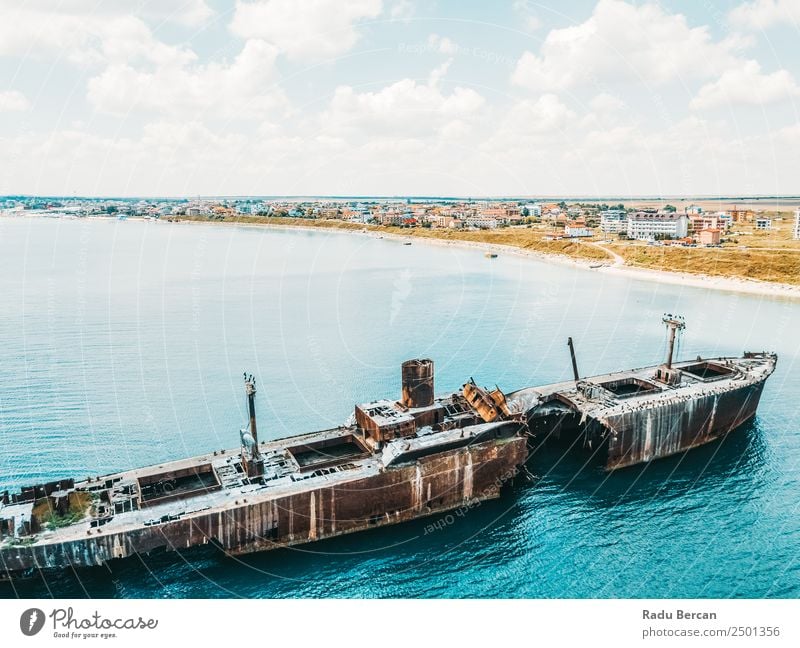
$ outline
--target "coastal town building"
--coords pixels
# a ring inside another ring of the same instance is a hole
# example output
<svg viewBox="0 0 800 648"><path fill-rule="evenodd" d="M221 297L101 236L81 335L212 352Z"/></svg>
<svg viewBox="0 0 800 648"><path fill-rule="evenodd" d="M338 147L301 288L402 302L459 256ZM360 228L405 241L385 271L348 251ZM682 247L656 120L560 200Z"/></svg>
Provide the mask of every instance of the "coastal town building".
<svg viewBox="0 0 800 648"><path fill-rule="evenodd" d="M627 231L627 224L628 218L627 213L623 210L608 210L600 212L600 228L602 232L610 234L616 234Z"/></svg>
<svg viewBox="0 0 800 648"><path fill-rule="evenodd" d="M793 233L793 238L800 240L800 207L795 212L794 218Z"/></svg>
<svg viewBox="0 0 800 648"><path fill-rule="evenodd" d="M534 218L540 218L542 215L542 205L539 203L530 203L523 205L521 211L527 211L528 216Z"/></svg>
<svg viewBox="0 0 800 648"><path fill-rule="evenodd" d="M463 227L464 221L452 215L437 215L430 217L429 221L433 227L455 229Z"/></svg>
<svg viewBox="0 0 800 648"><path fill-rule="evenodd" d="M719 229L725 232L728 228L730 223L730 217L726 218L719 214L700 214L689 216L689 229L693 232L700 232L707 229Z"/></svg>
<svg viewBox="0 0 800 648"><path fill-rule="evenodd" d="M496 218L482 214L465 217L465 225L468 227L474 227L480 229L493 229L498 226L498 222Z"/></svg>
<svg viewBox="0 0 800 648"><path fill-rule="evenodd" d="M589 237L593 236L592 230L584 226L574 225L573 226L567 225L565 228L564 233L565 237L570 238Z"/></svg>
<svg viewBox="0 0 800 648"><path fill-rule="evenodd" d="M384 213L380 214L377 218L378 222L382 225L392 225L394 226L403 224L403 214L396 212L391 212L389 213Z"/></svg>
<svg viewBox="0 0 800 648"><path fill-rule="evenodd" d="M627 228L627 236L632 239L647 240L670 239L686 237L688 232L688 219L686 215L675 212L671 213L660 213L638 212L629 216Z"/></svg>
<svg viewBox="0 0 800 648"><path fill-rule="evenodd" d="M707 246L720 245L721 233L718 228L708 228L699 232L698 237L698 243L701 245Z"/></svg>
<svg viewBox="0 0 800 648"><path fill-rule="evenodd" d="M755 225L757 230L770 230L772 227L772 222L770 218L762 217L758 217L755 221Z"/></svg>

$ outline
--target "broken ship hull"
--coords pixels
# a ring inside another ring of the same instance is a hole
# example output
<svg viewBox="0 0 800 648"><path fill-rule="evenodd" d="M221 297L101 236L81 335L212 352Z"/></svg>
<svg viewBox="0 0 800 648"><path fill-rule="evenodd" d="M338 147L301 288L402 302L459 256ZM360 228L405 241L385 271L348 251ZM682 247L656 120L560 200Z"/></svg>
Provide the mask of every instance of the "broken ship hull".
<svg viewBox="0 0 800 648"><path fill-rule="evenodd" d="M685 401L677 400L642 410L626 412L607 418L606 425L611 432L608 436L606 468L613 469L630 466L679 453L721 438L747 421L754 416L763 390L764 380L756 383L717 394L712 394Z"/></svg>
<svg viewBox="0 0 800 648"><path fill-rule="evenodd" d="M742 357L677 363L669 370L676 383L670 384L656 377L665 370L663 365L599 376L532 389L521 390L508 395L509 401L526 412L528 432L533 443L555 441L574 449L584 449L600 459L607 470L628 467L679 453L721 438L755 416L766 380L774 370L777 358L772 354L759 353Z"/></svg>
<svg viewBox="0 0 800 648"><path fill-rule="evenodd" d="M46 544L19 545L0 549L0 566L7 576L51 568L76 568L102 565L111 560L162 550L179 550L200 545L212 544L231 554L242 554L295 545L416 519L499 497L502 487L512 479L527 457L526 439L516 434L506 438L494 439L455 450L422 457L410 463L384 469L366 467L367 476L354 479L335 475L329 482L281 495L268 492L232 495L221 505L148 526L138 523L115 531L111 525L78 538L66 534L59 540L58 533ZM152 515L157 516L160 510L152 509Z"/></svg>

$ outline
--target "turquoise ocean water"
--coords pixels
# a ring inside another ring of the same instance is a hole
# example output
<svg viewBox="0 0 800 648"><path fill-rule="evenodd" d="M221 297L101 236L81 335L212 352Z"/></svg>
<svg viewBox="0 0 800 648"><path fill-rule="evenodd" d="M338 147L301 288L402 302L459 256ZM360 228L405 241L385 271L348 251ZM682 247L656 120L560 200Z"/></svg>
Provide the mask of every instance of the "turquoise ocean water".
<svg viewBox="0 0 800 648"><path fill-rule="evenodd" d="M258 376L259 435L274 438L341 424L357 402L399 395L399 365L407 357L434 358L437 393L458 389L467 378L506 390L570 377L566 337L575 338L580 371L585 375L660 362L666 345L660 319L664 312L684 314L688 325L680 356L739 354L745 349L778 351L778 370L768 382L757 418L721 442L682 455L609 475L553 448L531 458L529 468L538 478L496 502L482 504L431 531L426 519L300 547L230 559L206 549L131 559L103 568L60 573L0 586L0 596L153 597L800 597L800 302L639 281L505 254L487 260L479 250L401 242L358 234L112 220L0 219L0 490L56 478L100 474L235 446L246 415L241 375L245 370Z"/></svg>

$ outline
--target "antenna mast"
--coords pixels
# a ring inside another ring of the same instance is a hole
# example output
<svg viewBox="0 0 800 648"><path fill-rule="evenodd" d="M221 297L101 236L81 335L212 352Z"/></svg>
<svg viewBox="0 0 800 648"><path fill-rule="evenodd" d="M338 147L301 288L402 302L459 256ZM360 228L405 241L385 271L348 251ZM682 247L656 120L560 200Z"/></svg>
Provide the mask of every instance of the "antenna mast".
<svg viewBox="0 0 800 648"><path fill-rule="evenodd" d="M253 375L248 375L245 371L244 378L246 395L250 420L250 428L249 433L250 439L246 439L247 435L243 436L242 455L248 477L260 477L263 475L264 463L260 450L257 433L255 406L256 382Z"/></svg>

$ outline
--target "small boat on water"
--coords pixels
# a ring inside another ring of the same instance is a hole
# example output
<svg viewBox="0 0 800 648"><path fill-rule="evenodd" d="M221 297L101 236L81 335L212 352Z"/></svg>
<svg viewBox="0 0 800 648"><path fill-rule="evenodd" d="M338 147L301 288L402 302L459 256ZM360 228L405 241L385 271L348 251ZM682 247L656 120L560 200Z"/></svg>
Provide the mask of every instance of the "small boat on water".
<svg viewBox="0 0 800 648"><path fill-rule="evenodd" d="M497 258L498 256L498 254L497 253L489 252L485 252L484 256L487 258Z"/></svg>
<svg viewBox="0 0 800 648"><path fill-rule="evenodd" d="M404 245L409 246L413 244L409 241L407 241L403 243Z"/></svg>

